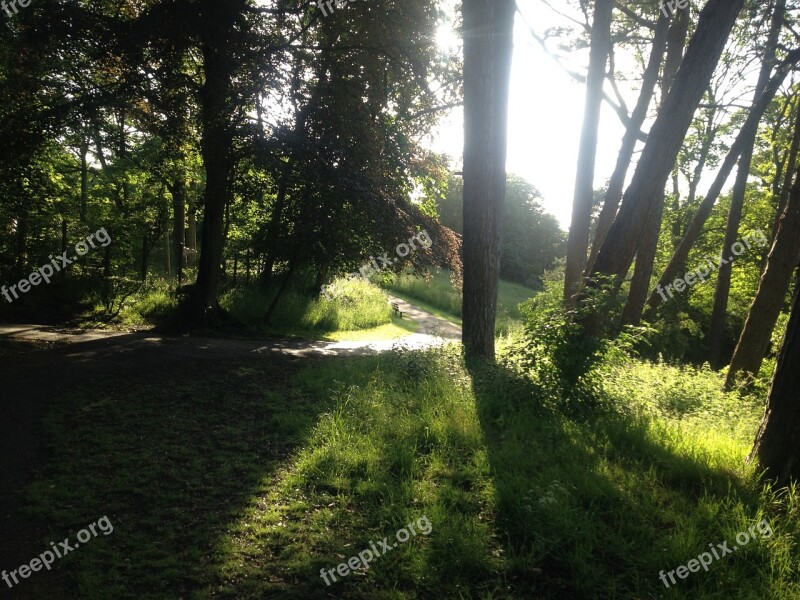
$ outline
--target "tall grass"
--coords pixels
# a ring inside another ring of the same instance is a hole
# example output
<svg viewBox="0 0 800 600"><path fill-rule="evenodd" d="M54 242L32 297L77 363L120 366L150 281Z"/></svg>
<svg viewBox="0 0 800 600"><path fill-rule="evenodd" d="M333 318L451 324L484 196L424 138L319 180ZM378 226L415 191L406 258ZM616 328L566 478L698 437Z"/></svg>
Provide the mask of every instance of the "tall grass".
<svg viewBox="0 0 800 600"><path fill-rule="evenodd" d="M734 397L721 393L717 374L611 358L597 370L610 405L590 418L575 418L550 402L549 390L535 387L505 367L469 372L457 354L446 350L423 353L394 353L380 358L315 367L301 374L311 393L324 395L332 380L340 382L332 405L263 496L257 497L223 543L227 553L225 576L237 581L254 581L277 564L285 579L298 584L277 587L286 598L334 594L339 597L588 598L797 598L800 590L795 574L800 507L796 493L776 494L762 489L753 471L744 461L757 420L758 408L746 401L733 410ZM416 538L328 589L317 576L321 568L332 568L423 514L434 525L430 537ZM658 575L686 563L713 544L729 540L766 518L774 535L753 540L749 546L666 590ZM257 598L258 591L239 588L237 597ZM655 399L647 394L660 384L668 388ZM281 552L269 556L259 550L265 545Z"/></svg>
<svg viewBox="0 0 800 600"><path fill-rule="evenodd" d="M284 333L322 333L363 330L390 323L392 319L392 310L385 293L376 286L360 280L341 280L334 281L331 287L331 300L322 297L314 298L296 289L290 290L280 302L269 325L262 320L273 295L255 287L237 287L223 294L220 300L221 306L229 311L233 317L252 329Z"/></svg>

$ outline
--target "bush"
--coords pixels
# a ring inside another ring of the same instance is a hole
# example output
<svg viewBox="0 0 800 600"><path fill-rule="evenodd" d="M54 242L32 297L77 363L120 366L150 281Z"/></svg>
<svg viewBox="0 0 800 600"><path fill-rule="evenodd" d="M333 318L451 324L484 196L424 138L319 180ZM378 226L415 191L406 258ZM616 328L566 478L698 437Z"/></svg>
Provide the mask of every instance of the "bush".
<svg viewBox="0 0 800 600"><path fill-rule="evenodd" d="M224 293L220 300L221 306L230 312L233 317L251 328L293 333L313 332L320 333L361 330L391 323L392 311L385 293L377 287L365 281L338 279L329 286L330 301L324 297L314 298L304 291L307 287L302 282L286 293L276 309L269 326L262 320L274 295L255 286L234 288Z"/></svg>
<svg viewBox="0 0 800 600"><path fill-rule="evenodd" d="M118 319L122 324L136 326L160 324L174 316L178 306L177 302L170 284L166 279L154 279L149 281L135 293L121 301Z"/></svg>

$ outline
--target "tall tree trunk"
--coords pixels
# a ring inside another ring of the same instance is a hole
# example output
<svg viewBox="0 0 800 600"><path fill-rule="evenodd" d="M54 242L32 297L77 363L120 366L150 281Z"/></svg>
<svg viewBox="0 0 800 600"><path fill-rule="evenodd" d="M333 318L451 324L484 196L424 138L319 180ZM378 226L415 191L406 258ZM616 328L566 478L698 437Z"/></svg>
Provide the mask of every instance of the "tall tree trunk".
<svg viewBox="0 0 800 600"><path fill-rule="evenodd" d="M142 250L140 270L140 279L144 282L147 278L148 268L149 246L149 242L148 237L145 233L142 237Z"/></svg>
<svg viewBox="0 0 800 600"><path fill-rule="evenodd" d="M463 289L463 340L467 357L493 360L495 355L494 333L499 269L501 227L505 197L508 111L508 101L513 44L513 26L516 7L514 0L464 0L462 5L464 52L464 209L463 262L464 266Z"/></svg>
<svg viewBox="0 0 800 600"><path fill-rule="evenodd" d="M186 241L187 257L186 266L191 267L195 266L197 253L197 225L196 221L197 207L195 201L191 201L189 206L187 224Z"/></svg>
<svg viewBox="0 0 800 600"><path fill-rule="evenodd" d="M162 218L162 243L163 267L165 276L170 277L172 273L170 241L169 236L169 213L165 206Z"/></svg>
<svg viewBox="0 0 800 600"><path fill-rule="evenodd" d="M610 31L613 11L613 0L596 0L591 34L590 57L587 80L584 116L580 142L572 210L572 216L567 245L564 297L567 304L572 304L572 298L579 290L583 273L586 266L594 193L594 180L600 116L603 99L603 89L608 59L612 44Z"/></svg>
<svg viewBox="0 0 800 600"><path fill-rule="evenodd" d="M249 285L251 281L251 250L249 247L246 252L245 266L246 268L246 284Z"/></svg>
<svg viewBox="0 0 800 600"><path fill-rule="evenodd" d="M712 367L719 369L723 366L723 348L725 337L726 321L732 271L732 260L721 263L718 274L707 342L709 349L709 361ZM722 256L729 252L739 236L739 227L741 220L757 131L752 131L752 137L745 140L739 162L737 176L732 193L731 206L728 217L722 251ZM753 103L755 105L769 82L776 59L776 50L784 24L785 10L785 0L777 0L774 11L758 80L755 87Z"/></svg>
<svg viewBox="0 0 800 600"><path fill-rule="evenodd" d="M112 272L112 252L113 244L109 244L104 248L103 263L103 285L102 292L104 305L106 306L107 310L110 310L112 297L112 286L111 282ZM109 226L106 226L106 228L109 239L114 239L115 234Z"/></svg>
<svg viewBox="0 0 800 600"><path fill-rule="evenodd" d="M792 185L792 177L795 172L798 155L800 151L800 123L800 97L798 97L792 139L787 157L784 166L785 171L780 189L778 193L778 204L775 219L773 223L770 240L775 241L781 218L786 208ZM763 266L766 264L766 257Z"/></svg>
<svg viewBox="0 0 800 600"><path fill-rule="evenodd" d="M15 248L15 265L14 270L16 279L20 279L25 276L27 269L27 245L28 223L28 215L27 210L23 209L23 212L18 216L16 225Z"/></svg>
<svg viewBox="0 0 800 600"><path fill-rule="evenodd" d="M89 144L88 137L85 137L80 147L81 169L80 205L80 218L81 222L86 222L88 202L88 160L87 156L89 151Z"/></svg>
<svg viewBox="0 0 800 600"><path fill-rule="evenodd" d="M598 255L592 275L612 275L619 281L629 269L650 216L656 210L659 196L664 189L696 109L715 69L744 0L709 0L701 11L697 27L671 89L652 128L630 185L623 197L621 208Z"/></svg>
<svg viewBox="0 0 800 600"><path fill-rule="evenodd" d="M781 218L779 228L767 260L767 266L760 280L758 291L749 311L747 319L732 360L726 382L727 387L733 386L736 373L743 372L754 374L758 372L769 345L770 339L785 299L791 281L791 277L800 260L800 170L798 170L785 213Z"/></svg>
<svg viewBox="0 0 800 600"><path fill-rule="evenodd" d="M623 325L632 325L636 326L640 324L652 276L661 227L665 197L663 190L659 196L658 203L656 209L651 215L650 219L637 251L634 273L625 307L623 311L622 320Z"/></svg>
<svg viewBox="0 0 800 600"><path fill-rule="evenodd" d="M793 49L772 78L756 104L749 111L747 118L724 160L716 177L687 230L678 248L675 252L660 279L657 287L651 291L648 303L653 309L660 304L662 299L658 293L658 286L663 288L672 283L678 271L684 267L686 260L714 206L747 141L757 132L760 120L787 74L790 66L800 60L800 51Z"/></svg>
<svg viewBox="0 0 800 600"><path fill-rule="evenodd" d="M179 176L170 187L173 209L173 225L172 229L174 254L175 258L175 270L179 286L183 283L184 268L186 267L185 258L186 188L186 183L182 176Z"/></svg>
<svg viewBox="0 0 800 600"><path fill-rule="evenodd" d="M800 404L797 400L797 391L800 387L800 294L795 298L790 320L770 392L767 407L749 459L757 460L759 470L764 471L767 478L782 486L800 478Z"/></svg>
<svg viewBox="0 0 800 600"><path fill-rule="evenodd" d="M197 282L193 292L192 309L195 319L206 322L219 311L218 298L224 243L224 211L232 193L233 151L233 128L230 101L233 76L236 70L236 59L232 51L232 36L237 15L243 8L243 2L224 3L213 0L202 0L203 24L201 46L205 79L201 91L200 119L202 124L201 153L206 173L206 184Z"/></svg>
<svg viewBox="0 0 800 600"><path fill-rule="evenodd" d="M678 9L674 14L674 21L669 30L667 41L667 52L665 60L661 85L662 98L665 98L672 86L676 75L682 63L688 35L691 18L690 11L690 5ZM662 12L659 18L664 15Z"/></svg>
<svg viewBox="0 0 800 600"><path fill-rule="evenodd" d="M623 193L624 185L635 150L639 132L644 122L655 91L661 65L667 45L669 18L661 12L657 23L650 57L643 76L642 86L637 103L632 113L630 123L624 135L615 168L610 179L603 205L598 218L592 249L586 268L587 272L591 272L596 259L597 253L605 240L609 229L616 215Z"/></svg>
<svg viewBox="0 0 800 600"><path fill-rule="evenodd" d="M68 221L64 217L61 224L61 250L62 254L67 251L68 239ZM66 269L63 269L60 273L60 278L62 282L66 280Z"/></svg>

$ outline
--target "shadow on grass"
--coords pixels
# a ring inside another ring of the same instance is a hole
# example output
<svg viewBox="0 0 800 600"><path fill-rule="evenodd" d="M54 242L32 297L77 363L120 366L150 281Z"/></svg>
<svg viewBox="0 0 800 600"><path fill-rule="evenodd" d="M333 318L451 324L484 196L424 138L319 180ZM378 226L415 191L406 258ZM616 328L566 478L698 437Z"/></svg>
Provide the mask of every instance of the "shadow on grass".
<svg viewBox="0 0 800 600"><path fill-rule="evenodd" d="M727 540L725 530L739 519L759 515L759 492L742 474L713 466L702 458L677 452L659 435L667 435L646 419L604 408L569 417L556 408L547 393L500 366L489 367L476 365L469 369L497 498L496 535L504 540L506 558L503 575L510 597L573 598L731 597L763 598L763 567L769 569L770 557L766 546L755 544L709 574L701 572L667 590L659 578L660 569L672 570L707 549L707 543Z"/></svg>
<svg viewBox="0 0 800 600"><path fill-rule="evenodd" d="M54 571L37 573L14 588L14 597L42 597L42 593L65 598L179 598L216 582L215 575L219 567L218 540L227 534L227 524L238 518L253 496L263 492L270 477L316 420L319 402L289 387L290 376L296 371L297 360L277 355L253 358L229 357L217 352L200 358L185 352L172 353L157 345L133 346L104 356L102 342L88 342L59 351L72 357L50 367L43 356L29 358L26 374L40 379L28 385L27 394L48 408L44 423L43 464L27 465L35 471L34 481L26 490L24 516L35 528L18 534L30 536L19 555L5 560L0 568L14 569L49 548L50 540L62 540L105 515L114 526L113 534L96 538L54 564Z"/></svg>
<svg viewBox="0 0 800 600"><path fill-rule="evenodd" d="M312 367L295 374L298 363L282 356L226 357L221 350L201 361L181 353L118 356L129 365L105 362L72 375L79 384L56 398L45 424L53 459L29 490L30 513L47 525L40 544L63 538L106 514L115 528L64 559L56 568L71 575L64 588L47 591L55 597L106 598L561 598L746 597L766 580L767 544L760 542L665 593L657 572L687 563L710 543L731 539L727 527L757 512L757 494L739 477L664 444L647 422L606 410L582 419L565 417L543 393L502 368L465 370L456 355L441 352L395 352L379 357L348 357L301 363ZM416 536L327 587L319 570L333 568L424 515L433 526L429 536ZM53 574L39 572L31 587Z"/></svg>

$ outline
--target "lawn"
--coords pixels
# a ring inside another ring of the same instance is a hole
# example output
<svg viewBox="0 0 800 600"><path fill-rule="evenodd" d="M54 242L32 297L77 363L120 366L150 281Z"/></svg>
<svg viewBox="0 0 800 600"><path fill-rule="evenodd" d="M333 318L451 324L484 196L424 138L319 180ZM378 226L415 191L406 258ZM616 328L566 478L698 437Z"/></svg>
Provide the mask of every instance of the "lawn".
<svg viewBox="0 0 800 600"><path fill-rule="evenodd" d="M97 599L152 598L688 598L798 598L800 591L797 574L800 504L794 491L778 495L764 492L745 460L762 409L753 398L719 392L719 374L611 357L598 370L601 407L589 418L561 408L550 393L502 362L498 368L467 369L455 351L445 349L423 353L393 352L382 356L290 362L239 359L213 367L151 373L138 385L94 383L54 399L47 421L47 441L58 449L28 492L30 513L43 527L42 547L107 514L115 533L92 541L55 566L65 581L56 596ZM658 574L686 564L714 544L732 540L753 526L758 535L746 546L666 589ZM367 569L351 569L345 563L367 550L377 550ZM757 524L766 522L772 534L762 536ZM645 400L634 400L643 388L653 392ZM403 528L408 541L392 543Z"/></svg>

